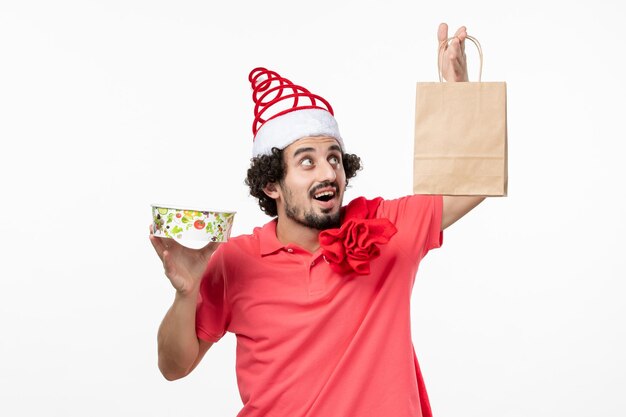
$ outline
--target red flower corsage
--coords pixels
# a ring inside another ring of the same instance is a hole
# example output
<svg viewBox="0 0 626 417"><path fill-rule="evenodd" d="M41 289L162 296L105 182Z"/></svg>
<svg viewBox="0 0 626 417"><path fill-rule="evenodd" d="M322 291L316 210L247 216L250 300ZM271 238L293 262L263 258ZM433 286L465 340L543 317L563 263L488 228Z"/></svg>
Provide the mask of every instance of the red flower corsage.
<svg viewBox="0 0 626 417"><path fill-rule="evenodd" d="M386 244L397 231L396 227L386 218L373 218L382 199L380 197L373 200L367 200L363 197L359 197L348 204L345 208L341 227L337 229L331 229L320 232L319 241L323 250L323 254L333 270L341 274L353 272L362 275L367 275L370 271L370 261L374 259L380 255L380 250L377 245Z"/></svg>

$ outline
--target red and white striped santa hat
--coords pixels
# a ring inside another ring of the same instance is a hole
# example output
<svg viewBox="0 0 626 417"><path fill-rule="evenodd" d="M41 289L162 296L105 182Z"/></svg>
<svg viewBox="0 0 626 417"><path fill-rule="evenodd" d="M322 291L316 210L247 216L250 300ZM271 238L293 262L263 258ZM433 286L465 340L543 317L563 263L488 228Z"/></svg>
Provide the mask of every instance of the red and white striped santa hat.
<svg viewBox="0 0 626 417"><path fill-rule="evenodd" d="M248 76L253 90L253 99L255 103L253 129L254 140L253 147L253 156L269 155L274 147L283 149L300 138L311 136L328 136L337 139L343 151L344 146L332 108L328 101L303 87L295 84L273 71L260 67L252 70Z"/></svg>

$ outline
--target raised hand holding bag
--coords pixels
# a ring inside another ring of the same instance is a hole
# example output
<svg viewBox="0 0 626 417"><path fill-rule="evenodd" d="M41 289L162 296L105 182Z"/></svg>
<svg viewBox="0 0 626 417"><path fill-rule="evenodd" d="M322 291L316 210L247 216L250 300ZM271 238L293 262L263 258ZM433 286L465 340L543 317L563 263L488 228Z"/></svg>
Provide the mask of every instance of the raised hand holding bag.
<svg viewBox="0 0 626 417"><path fill-rule="evenodd" d="M506 82L481 82L483 61L482 48L475 38L467 36L477 46L480 56L480 69L478 82L442 82L442 56L444 48L452 38L440 43L438 55L439 82L418 82L416 88L414 166L414 194L503 196L507 195L508 178L507 155Z"/></svg>

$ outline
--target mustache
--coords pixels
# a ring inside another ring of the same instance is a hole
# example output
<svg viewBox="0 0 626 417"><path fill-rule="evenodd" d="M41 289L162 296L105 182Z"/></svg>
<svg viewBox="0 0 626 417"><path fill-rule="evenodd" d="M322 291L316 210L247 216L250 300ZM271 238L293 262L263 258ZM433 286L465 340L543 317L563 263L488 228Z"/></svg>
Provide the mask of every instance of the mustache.
<svg viewBox="0 0 626 417"><path fill-rule="evenodd" d="M313 188L310 192L310 196L312 197L320 190L331 187L332 187L337 195L339 192L339 187L337 183L335 182L326 181L324 182L319 184Z"/></svg>

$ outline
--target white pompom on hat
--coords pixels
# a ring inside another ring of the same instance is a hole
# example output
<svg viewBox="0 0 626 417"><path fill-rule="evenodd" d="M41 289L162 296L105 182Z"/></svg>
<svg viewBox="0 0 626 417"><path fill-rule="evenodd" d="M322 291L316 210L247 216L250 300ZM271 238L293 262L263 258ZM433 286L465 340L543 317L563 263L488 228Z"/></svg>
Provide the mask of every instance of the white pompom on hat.
<svg viewBox="0 0 626 417"><path fill-rule="evenodd" d="M249 75L249 80L253 89L254 111L253 133L254 137L253 150L253 157L271 154L273 148L283 149L300 138L311 136L327 136L335 138L344 151L344 146L332 108L328 102L323 98L298 85L294 84L273 71L260 67L252 70Z"/></svg>

